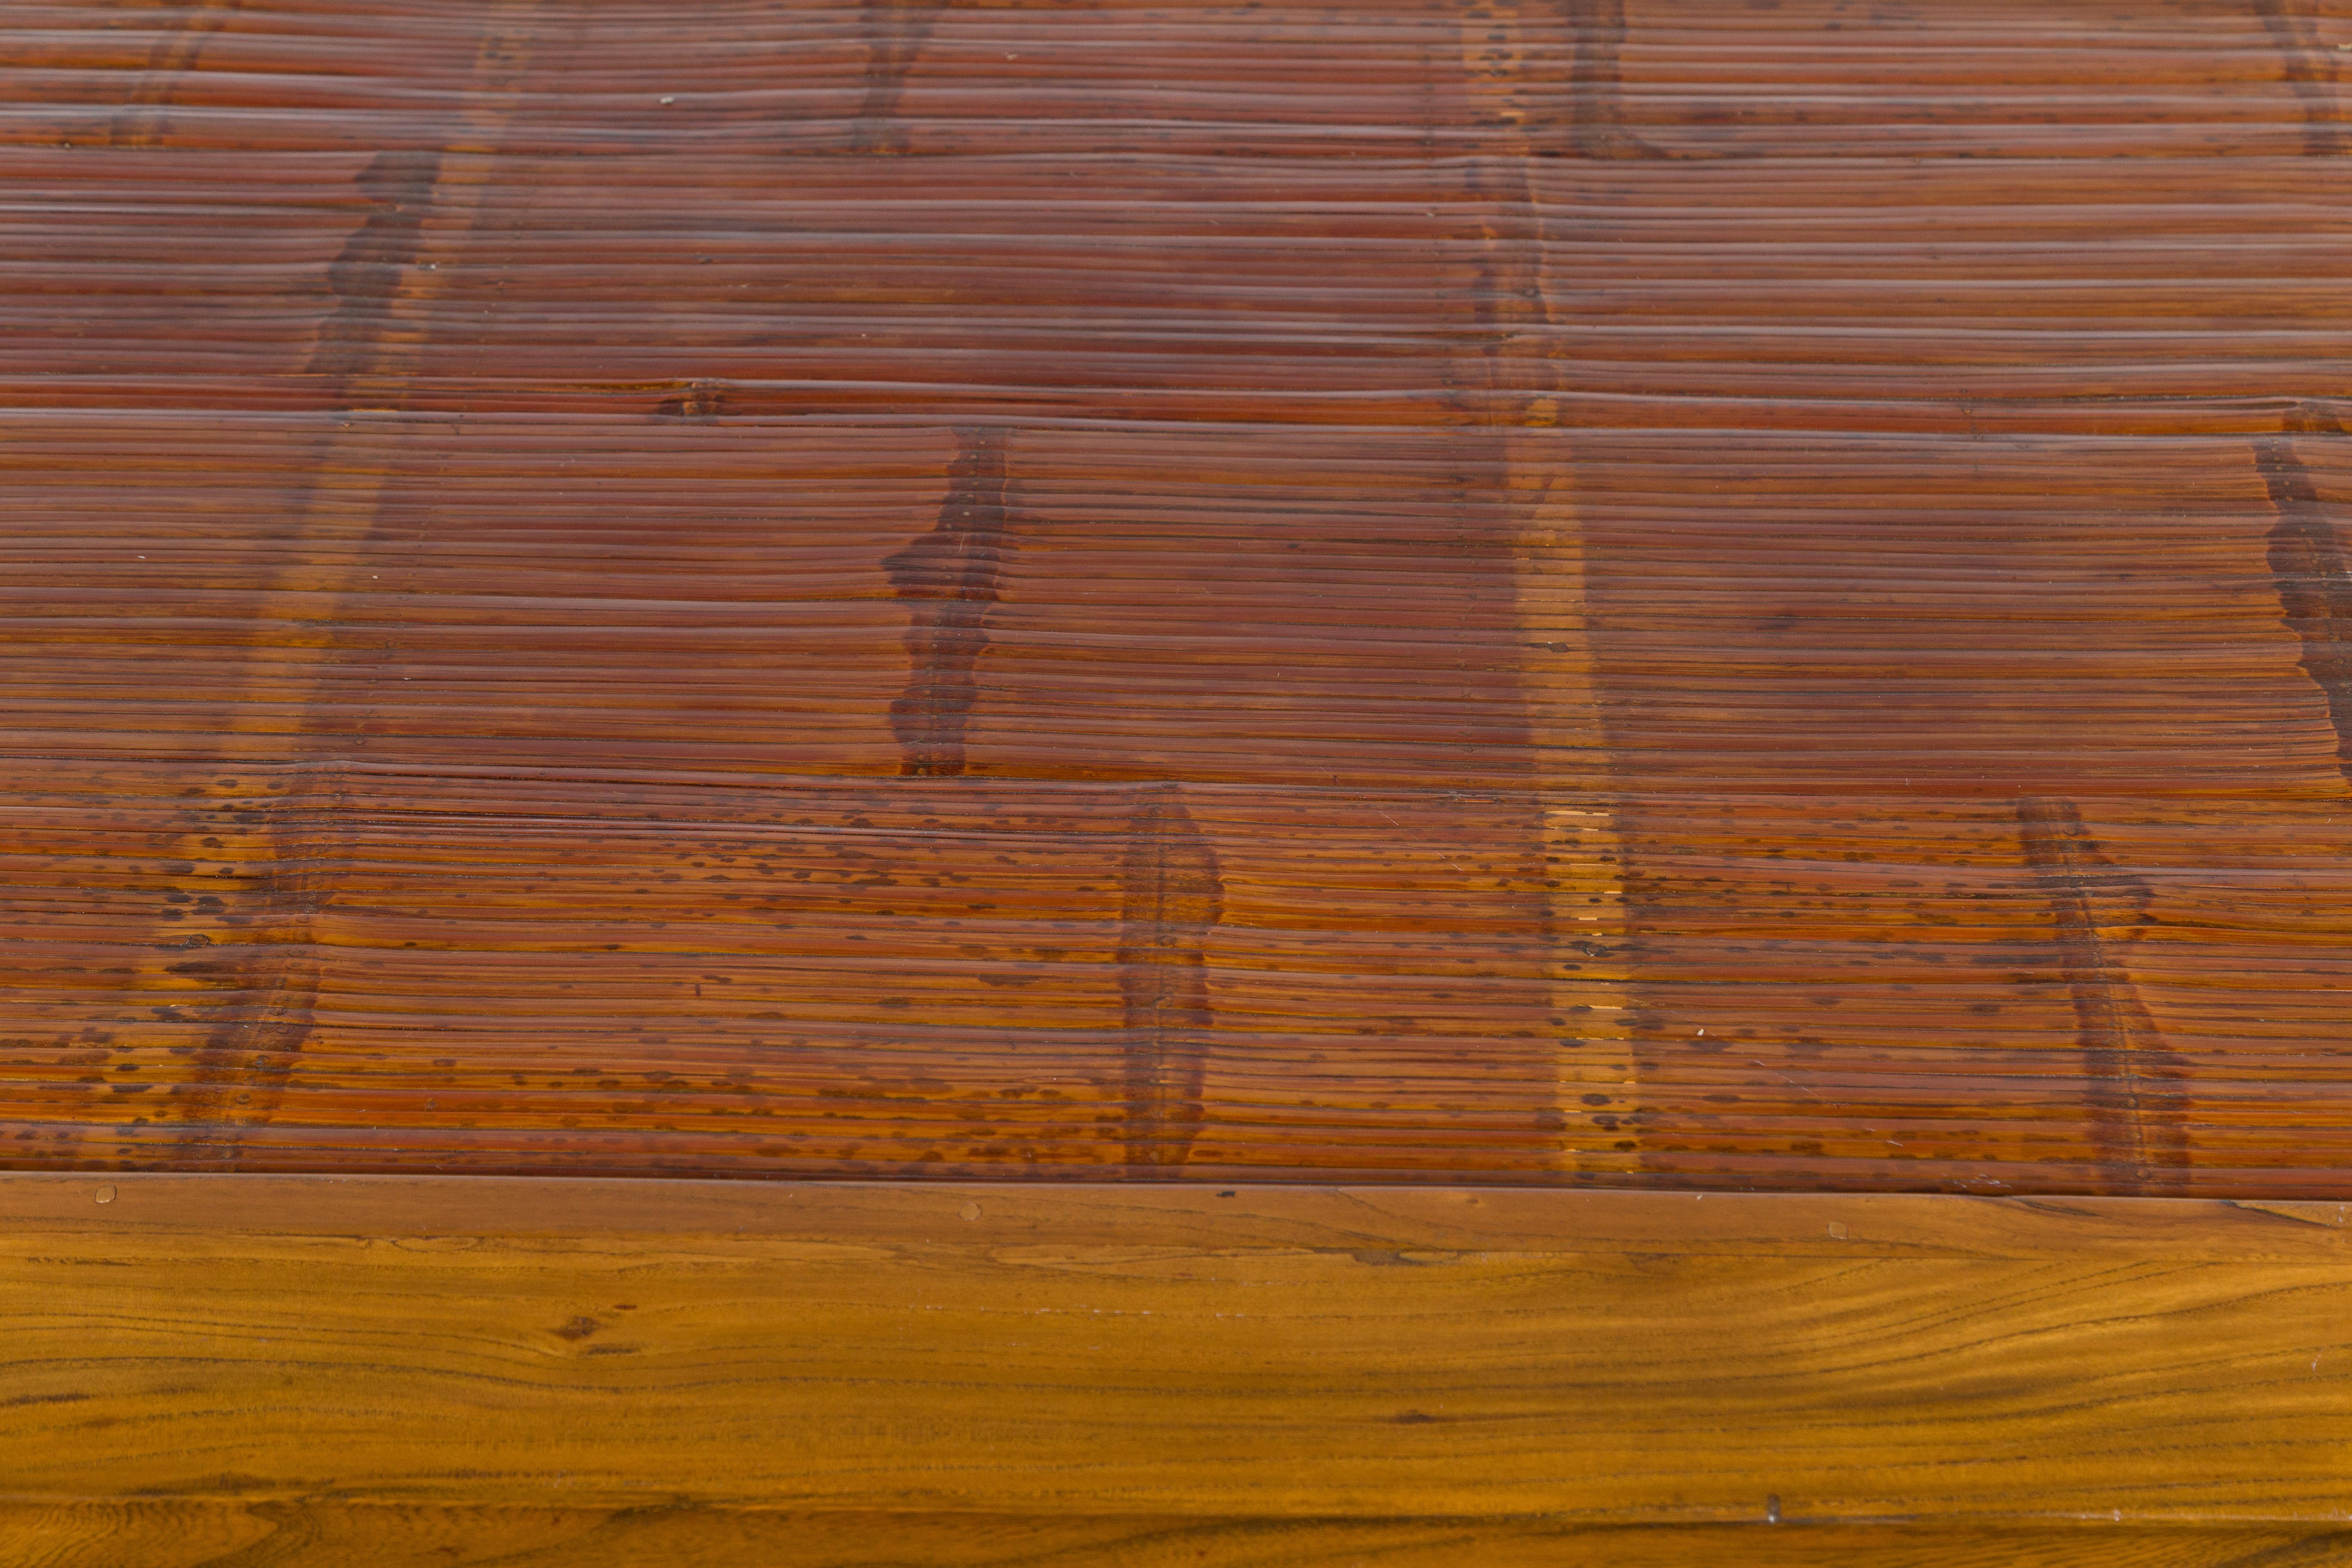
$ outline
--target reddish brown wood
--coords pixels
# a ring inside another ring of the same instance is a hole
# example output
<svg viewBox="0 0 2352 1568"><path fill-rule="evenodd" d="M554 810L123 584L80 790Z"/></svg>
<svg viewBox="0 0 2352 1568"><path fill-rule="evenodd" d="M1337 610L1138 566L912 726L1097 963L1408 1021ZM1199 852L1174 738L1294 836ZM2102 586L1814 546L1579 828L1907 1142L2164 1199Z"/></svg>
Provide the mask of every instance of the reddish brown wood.
<svg viewBox="0 0 2352 1568"><path fill-rule="evenodd" d="M1317 1179L2324 1196L2352 1188L2345 475L2347 13L2337 0L1420 3L1246 5L223 0L15 7L0 131L0 485L6 491L0 1143L15 1167Z"/></svg>

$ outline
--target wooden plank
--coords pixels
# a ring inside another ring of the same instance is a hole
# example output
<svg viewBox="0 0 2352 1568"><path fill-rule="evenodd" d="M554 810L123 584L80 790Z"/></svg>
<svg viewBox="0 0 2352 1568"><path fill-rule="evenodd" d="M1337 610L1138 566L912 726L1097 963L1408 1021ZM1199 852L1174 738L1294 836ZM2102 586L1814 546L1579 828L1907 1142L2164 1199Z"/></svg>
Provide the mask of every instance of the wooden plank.
<svg viewBox="0 0 2352 1568"><path fill-rule="evenodd" d="M53 1505L0 1504L0 1555L41 1568L216 1568L222 1564L355 1568L862 1568L877 1563L937 1568L1683 1568L1701 1563L1729 1568L2335 1568L2352 1560L2352 1531L2306 1527L2232 1527L1886 1525L1580 1526L1537 1520L1222 1520L1182 1517L1024 1517L999 1514L908 1515L675 1507L584 1509L320 1502L226 1503L176 1500Z"/></svg>
<svg viewBox="0 0 2352 1568"><path fill-rule="evenodd" d="M0 1184L0 1494L30 1510L9 1527L77 1533L79 1506L169 1499L245 1531L321 1505L588 1510L552 1531L694 1508L1028 1519L1047 1531L1141 1531L1139 1520L1388 1521L1406 1559L1465 1521L1535 1540L1569 1526L1925 1524L2260 1528L2279 1539L2343 1526L2352 1446L2352 1230L2347 1205L1264 1187L546 1182L510 1179L16 1176Z"/></svg>

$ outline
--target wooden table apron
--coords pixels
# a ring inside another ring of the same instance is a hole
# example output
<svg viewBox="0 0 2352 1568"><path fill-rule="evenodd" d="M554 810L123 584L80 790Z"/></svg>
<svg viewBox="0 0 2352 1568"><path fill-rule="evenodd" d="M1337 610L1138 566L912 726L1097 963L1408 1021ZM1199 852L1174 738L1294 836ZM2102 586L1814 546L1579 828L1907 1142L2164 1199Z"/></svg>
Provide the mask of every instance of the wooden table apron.
<svg viewBox="0 0 2352 1568"><path fill-rule="evenodd" d="M1582 1524L2074 1520L2243 1525L2341 1521L2352 1439L2352 1206L2176 1200L1679 1194L1455 1189L674 1183L477 1178L8 1175L0 1196L0 1494L22 1502L146 1497L231 1502L708 1507L1213 1519L1549 1519Z"/></svg>

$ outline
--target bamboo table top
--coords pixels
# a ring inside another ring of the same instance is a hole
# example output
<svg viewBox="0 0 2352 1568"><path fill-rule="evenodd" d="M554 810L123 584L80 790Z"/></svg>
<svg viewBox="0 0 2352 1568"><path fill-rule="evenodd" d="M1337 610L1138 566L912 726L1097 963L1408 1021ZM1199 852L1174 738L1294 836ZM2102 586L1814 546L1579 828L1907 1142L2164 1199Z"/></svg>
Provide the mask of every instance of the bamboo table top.
<svg viewBox="0 0 2352 1568"><path fill-rule="evenodd" d="M2352 1188L2345 410L2352 180L2340 77L2352 16L2331 0L2057 5L2013 0L1000 5L513 0L69 3L16 8L0 158L7 852L0 1145L17 1168L1559 1183L1612 1186L2331 1196Z"/></svg>

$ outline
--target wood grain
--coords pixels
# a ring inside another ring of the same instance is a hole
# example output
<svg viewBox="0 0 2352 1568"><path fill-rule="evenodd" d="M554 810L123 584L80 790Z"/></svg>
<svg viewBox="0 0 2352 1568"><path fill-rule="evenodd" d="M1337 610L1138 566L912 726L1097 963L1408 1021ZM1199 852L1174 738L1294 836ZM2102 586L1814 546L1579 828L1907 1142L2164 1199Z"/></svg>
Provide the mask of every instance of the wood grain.
<svg viewBox="0 0 2352 1568"><path fill-rule="evenodd" d="M1357 1568L1367 1562L1409 1568L1683 1568L1698 1562L1735 1568L2332 1568L2352 1560L2352 1531L2317 1528L2132 1527L2094 1522L2059 1527L1873 1525L1584 1526L1537 1521L1296 1521L871 1514L661 1506L604 1510L331 1503L226 1503L146 1500L102 1504L0 1505L0 1552L41 1568L243 1568L249 1564L542 1568L865 1568L918 1563L930 1568Z"/></svg>
<svg viewBox="0 0 2352 1568"><path fill-rule="evenodd" d="M0 1163L15 1168L1426 1183L2328 1197L2352 1196L2352 670L2344 422L2351 298L2343 0L1375 0L1359 5L878 0L50 0L10 6L0 84Z"/></svg>
<svg viewBox="0 0 2352 1568"><path fill-rule="evenodd" d="M2050 1530L2081 1523L2248 1530L2279 1544L2346 1528L2342 1481L2352 1455L2352 1227L2346 1205L1396 1189L548 1182L512 1179L16 1175L0 1183L0 1487L14 1531L171 1532L175 1508L257 1538L321 1509L319 1541L383 1519L430 1535L436 1506L505 1510L484 1540L656 1526L714 1541L774 1521L662 1523L688 1508L999 1518L1008 1536L985 1551L977 1534L940 1561L1038 1560L1100 1531L1141 1562L1156 1531L1201 1530L1215 1561L1276 1561L1266 1521L1299 1521L1305 1562L1371 1542L1433 1554L1467 1529L1506 1560L1572 1526L1925 1524ZM2151 1563L2192 1562L2212 1543L2191 1534L2143 1549Z"/></svg>

